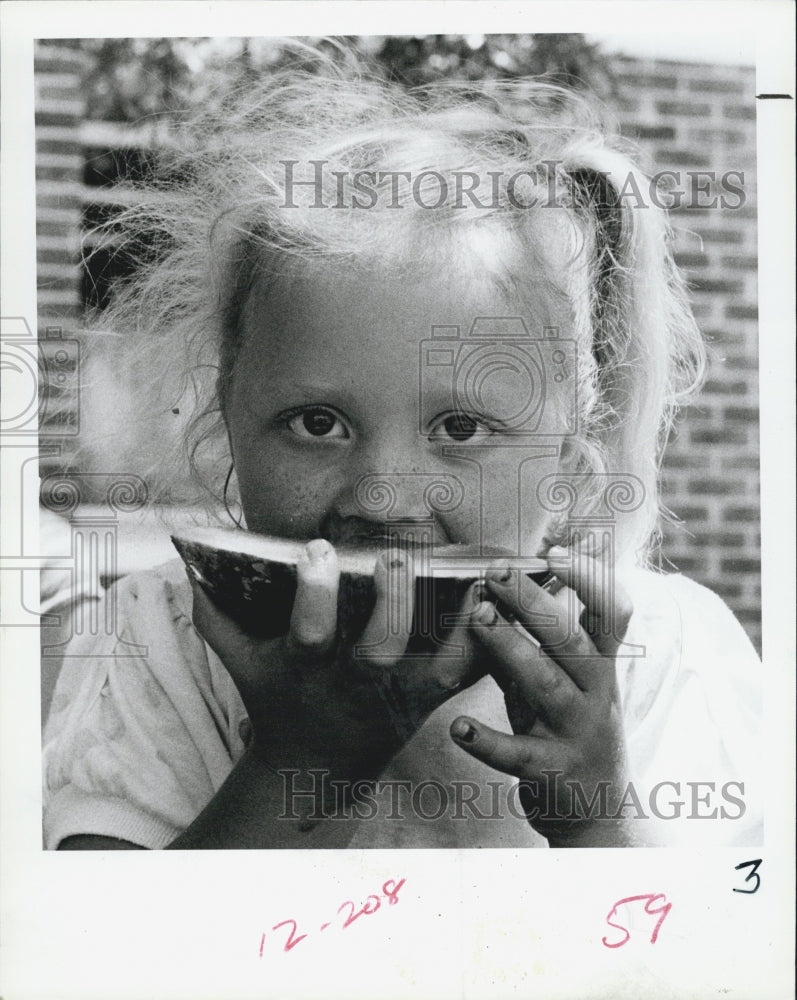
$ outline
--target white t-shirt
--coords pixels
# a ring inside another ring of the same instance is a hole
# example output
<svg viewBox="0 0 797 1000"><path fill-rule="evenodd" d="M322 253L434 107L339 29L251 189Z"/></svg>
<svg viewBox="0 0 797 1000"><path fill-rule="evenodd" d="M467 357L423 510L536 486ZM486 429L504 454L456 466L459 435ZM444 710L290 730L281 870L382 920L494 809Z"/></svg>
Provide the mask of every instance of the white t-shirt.
<svg viewBox="0 0 797 1000"><path fill-rule="evenodd" d="M65 837L81 834L116 837L149 848L163 848L180 834L214 796L245 749L246 710L228 673L191 624L192 595L179 559L122 580L111 593L117 623L112 635L80 636L70 644L57 684L44 737L44 846L54 850ZM617 663L633 788L627 793L625 815L640 819L645 841L667 845L754 844L762 839L758 751L760 736L761 667L752 645L726 605L710 591L679 575L665 576L637 569L623 581L636 607L623 649ZM452 742L447 729L456 715L465 714L510 733L500 688L488 677L440 706L392 761L370 806L362 809L351 847L513 847L547 845L521 815L515 780L474 760Z"/></svg>

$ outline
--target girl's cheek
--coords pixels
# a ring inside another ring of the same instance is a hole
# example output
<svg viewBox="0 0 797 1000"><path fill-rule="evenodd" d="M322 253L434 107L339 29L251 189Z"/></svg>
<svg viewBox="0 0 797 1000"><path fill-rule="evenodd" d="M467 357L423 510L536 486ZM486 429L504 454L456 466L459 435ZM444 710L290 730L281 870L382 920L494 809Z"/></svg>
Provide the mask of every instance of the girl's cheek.
<svg viewBox="0 0 797 1000"><path fill-rule="evenodd" d="M297 471L289 472L283 469L270 472L264 467L241 483L241 495L248 528L258 533L278 535L284 537L310 538L317 537L322 523L335 503L336 485L331 482L315 482Z"/></svg>

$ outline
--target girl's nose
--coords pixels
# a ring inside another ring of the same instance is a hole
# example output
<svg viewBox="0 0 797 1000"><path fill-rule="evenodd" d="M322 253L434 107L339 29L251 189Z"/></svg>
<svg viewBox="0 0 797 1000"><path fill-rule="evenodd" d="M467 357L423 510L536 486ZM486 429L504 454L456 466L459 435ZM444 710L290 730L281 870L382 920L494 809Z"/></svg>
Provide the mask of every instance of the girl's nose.
<svg viewBox="0 0 797 1000"><path fill-rule="evenodd" d="M464 499L464 485L453 472L434 468L427 452L425 464L418 461L418 457L396 449L391 452L382 451L379 456L372 455L352 465L346 482L330 512L329 525L339 535L356 535L359 542L365 534L383 538L398 533L419 544L443 544L452 540L446 526L447 516L462 506Z"/></svg>

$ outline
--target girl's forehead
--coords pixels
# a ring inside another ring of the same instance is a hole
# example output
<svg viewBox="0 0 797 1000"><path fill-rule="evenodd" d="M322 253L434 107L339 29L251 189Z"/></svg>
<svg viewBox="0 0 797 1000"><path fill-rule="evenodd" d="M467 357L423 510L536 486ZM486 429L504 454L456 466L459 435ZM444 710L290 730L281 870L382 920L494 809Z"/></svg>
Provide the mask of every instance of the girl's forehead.
<svg viewBox="0 0 797 1000"><path fill-rule="evenodd" d="M547 276L541 271L501 280L492 275L464 267L440 266L424 272L414 267L398 269L331 261L305 266L290 276L285 275L254 285L244 315L244 346L265 353L276 362L283 351L295 358L319 345L334 353L345 353L348 349L387 353L417 346L418 342L435 334L437 327L460 331L464 336L476 320L518 319L537 337L544 327L569 325L567 312Z"/></svg>
<svg viewBox="0 0 797 1000"><path fill-rule="evenodd" d="M324 322L342 324L364 317L383 329L412 329L428 335L431 325L469 325L480 316L518 316L530 325L572 327L571 291L575 287L574 274L583 264L573 246L573 228L552 216L535 220L532 239L522 239L507 227L495 225L456 227L443 232L414 230L414 243L401 226L395 232L395 246L389 243L390 230L372 253L316 255L311 260L295 258L276 269L265 267L253 283L243 314L246 334L267 328L272 334L282 329L295 335L296 326L324 327Z"/></svg>

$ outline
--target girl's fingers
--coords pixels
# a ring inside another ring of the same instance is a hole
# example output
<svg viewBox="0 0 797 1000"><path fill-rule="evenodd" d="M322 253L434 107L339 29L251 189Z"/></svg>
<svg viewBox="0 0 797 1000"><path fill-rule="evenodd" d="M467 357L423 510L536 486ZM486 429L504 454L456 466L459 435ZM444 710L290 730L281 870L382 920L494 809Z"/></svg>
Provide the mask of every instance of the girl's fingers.
<svg viewBox="0 0 797 1000"><path fill-rule="evenodd" d="M603 683L598 675L606 672L595 670L600 656L589 635L577 622L572 625L560 600L541 588L527 576L499 563L489 570L486 577L487 586L498 601L526 631L538 641L544 652L566 671L570 678L581 690L586 691Z"/></svg>
<svg viewBox="0 0 797 1000"><path fill-rule="evenodd" d="M368 663L378 667L391 666L403 656L409 640L414 610L415 572L410 552L385 552L377 561L374 573L376 600L373 612L356 647L356 655L363 658Z"/></svg>
<svg viewBox="0 0 797 1000"><path fill-rule="evenodd" d="M192 619L197 632L216 654L230 673L242 693L252 684L257 682L262 671L259 656L253 657L253 642L260 644L267 641L255 640L233 619L218 608L197 578L189 570L188 577L193 591L193 606Z"/></svg>
<svg viewBox="0 0 797 1000"><path fill-rule="evenodd" d="M614 567L600 559L581 552L570 551L561 547L552 547L547 554L550 568L557 578L574 591L585 607L579 620L601 655L614 657L623 641L633 612L633 605L629 596L617 580Z"/></svg>
<svg viewBox="0 0 797 1000"><path fill-rule="evenodd" d="M476 581L468 589L463 598L456 621L450 633L446 637L445 646L436 653L431 668L430 673L441 690L452 692L474 683L488 672L483 658L475 655L477 646L472 637L473 632L471 615L482 599L483 589L481 582Z"/></svg>
<svg viewBox="0 0 797 1000"><path fill-rule="evenodd" d="M192 571L187 568L187 576L191 586L193 597L192 621L198 633L223 660L222 651L227 652L231 647L242 646L248 642L248 637L237 623L218 608Z"/></svg>
<svg viewBox="0 0 797 1000"><path fill-rule="evenodd" d="M337 625L337 605L339 578L337 556L332 545L323 539L315 539L306 546L305 555L297 565L297 589L286 644L287 651L296 656L321 655L329 651L335 640Z"/></svg>
<svg viewBox="0 0 797 1000"><path fill-rule="evenodd" d="M572 716L574 703L583 694L568 673L541 648L536 646L523 628L506 620L492 603L482 602L471 615L475 634L487 651L492 664L491 672L505 692L513 689L513 697L519 695L536 712L541 712L555 726L560 726Z"/></svg>
<svg viewBox="0 0 797 1000"><path fill-rule="evenodd" d="M463 716L455 719L450 728L450 735L459 746L472 756L498 771L518 777L526 776L535 770L535 761L542 739L526 736L514 736L497 731L469 717Z"/></svg>

